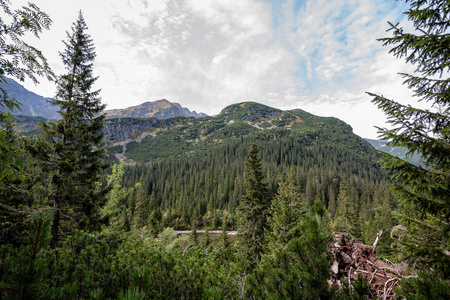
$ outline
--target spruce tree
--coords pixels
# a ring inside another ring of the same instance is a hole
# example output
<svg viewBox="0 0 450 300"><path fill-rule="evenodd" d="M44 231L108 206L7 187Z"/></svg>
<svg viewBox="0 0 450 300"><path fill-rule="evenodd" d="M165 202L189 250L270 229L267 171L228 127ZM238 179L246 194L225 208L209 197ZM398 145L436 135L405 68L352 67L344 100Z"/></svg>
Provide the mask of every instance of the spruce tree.
<svg viewBox="0 0 450 300"><path fill-rule="evenodd" d="M337 227L338 231L348 234L356 235L358 230L357 231L356 217L357 219L356 211L357 201L356 196L350 190L351 188L349 184L344 181L342 181L340 185L338 198L336 210L334 218L334 222Z"/></svg>
<svg viewBox="0 0 450 300"><path fill-rule="evenodd" d="M111 174L107 176L107 183L110 188L106 197L108 202L104 205L101 210L101 217L107 219L107 223L108 225L105 230L108 231L114 231L121 230L123 224L121 224L121 219L125 214L121 211L126 209L126 200L134 191L134 187L129 188L122 186L122 182L124 174L124 166L123 162L112 166Z"/></svg>
<svg viewBox="0 0 450 300"><path fill-rule="evenodd" d="M61 119L53 123L42 124L44 131L44 137L33 152L40 161L43 169L48 172L47 185L49 190L48 194L53 210L53 215L51 232L52 236L51 246L55 249L61 229L61 213L63 209L65 215L71 215L70 228L75 220L75 226L82 229L92 229L99 218L99 209L105 200L106 189L100 189L96 186L102 172L106 167L103 159L105 150L100 147L103 137L102 130L105 116L101 114L105 106L101 102L99 95L100 90L93 90L93 86L98 77L93 77L93 62L96 56L92 39L86 32L88 28L80 10L78 18L73 24L71 33L67 32L67 39L64 43L65 49L60 55L65 66L67 73L58 78L56 95L52 103L59 106Z"/></svg>
<svg viewBox="0 0 450 300"><path fill-rule="evenodd" d="M268 194L266 185L263 181L263 177L261 161L259 157L259 151L256 145L252 144L250 147L248 160L246 162L245 177L246 193L241 199L239 209L239 220L238 237L242 247L242 250L246 257L249 258L251 263L255 263L261 256L265 242L264 232L267 228Z"/></svg>
<svg viewBox="0 0 450 300"><path fill-rule="evenodd" d="M136 205L133 219L134 227L134 228L139 230L144 227L145 227L148 217L147 200L145 196L145 190L143 178L141 177L140 181L139 182L135 187L136 191L135 195L136 199Z"/></svg>
<svg viewBox="0 0 450 300"><path fill-rule="evenodd" d="M411 89L418 100L429 104L429 108L425 109L414 108L383 96L372 94L374 103L387 115L391 128L379 128L380 139L389 141L389 145L405 147L409 150L408 155L419 154L423 159L419 166L385 153L382 163L391 173L396 183L394 189L401 196L404 213L401 217L409 232L404 242L405 253L411 258L429 268L433 268L434 272L450 276L450 257L448 253L450 246L450 128L450 80L449 76L450 62L450 36L448 31L450 23L450 6L447 0L405 0L411 6L405 14L414 25L415 31L408 32L397 24L389 24L394 36L380 39L385 46L392 46L390 52L397 57L406 57L406 62L417 66L415 74L403 74L405 79L404 83Z"/></svg>
<svg viewBox="0 0 450 300"><path fill-rule="evenodd" d="M43 253L48 246L51 238L50 233L50 225L51 215L35 214L31 216L30 228L24 244L17 248L12 249L9 244L0 246L0 299L43 299L47 288L43 282L48 269L48 261Z"/></svg>
<svg viewBox="0 0 450 300"><path fill-rule="evenodd" d="M295 174L292 171L288 177L280 182L278 192L271 204L270 209L270 214L268 221L270 228L268 235L273 243L285 246L294 237L298 235L298 222L301 215L301 194Z"/></svg>

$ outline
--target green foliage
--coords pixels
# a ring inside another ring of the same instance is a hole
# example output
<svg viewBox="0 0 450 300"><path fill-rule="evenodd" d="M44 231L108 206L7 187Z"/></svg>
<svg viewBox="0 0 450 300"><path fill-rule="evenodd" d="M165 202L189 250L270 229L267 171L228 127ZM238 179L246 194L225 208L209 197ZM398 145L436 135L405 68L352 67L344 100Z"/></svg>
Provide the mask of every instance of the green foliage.
<svg viewBox="0 0 450 300"><path fill-rule="evenodd" d="M100 224L99 211L105 200L106 189L97 187L101 175L106 166L103 160L104 150L99 146L103 138L103 123L105 116L101 114L105 106L101 104L98 91L91 90L96 79L92 73L95 54L92 38L86 33L87 27L81 12L73 25L71 33L67 33L67 40L64 52L60 53L64 64L68 73L59 77L58 82L57 93L52 103L59 106L62 119L55 122L41 123L44 131L44 138L40 138L37 143L30 143L29 147L30 151L39 162L40 166L46 173L47 182L44 183L47 196L50 201L54 211L51 231L53 238L51 244L52 248L56 248L61 228L61 216L68 214L74 219L78 228L87 229L98 229ZM65 214L61 214L61 210L65 210ZM68 225L63 231L68 231Z"/></svg>
<svg viewBox="0 0 450 300"><path fill-rule="evenodd" d="M20 104L16 99L10 98L3 87L7 84L6 76L17 78L22 82L27 78L38 84L36 76L47 76L48 80L54 77L46 59L40 51L25 41L30 33L39 38L43 31L49 29L52 22L46 13L41 11L36 5L29 3L19 9L11 10L9 1L0 1L0 9L2 13L0 20L0 147L0 230L0 242L11 242L11 229L21 224L26 214L20 207L24 203L20 196L23 192L20 186L26 178L24 160L25 153L13 128L14 119L9 112L16 108L20 110Z"/></svg>
<svg viewBox="0 0 450 300"><path fill-rule="evenodd" d="M0 47L1 56L0 63L0 84L6 83L5 76L11 76L23 81L27 78L31 79L33 82L38 83L36 76L46 76L51 79L53 75L46 59L40 51L31 45L25 42L23 38L25 34L30 33L39 38L43 30L48 30L52 22L48 15L42 11L34 4L28 2L28 5L14 11L10 9L8 0L0 2L0 6L4 17L0 19L0 36L1 40ZM0 88L0 106L4 109L12 110L15 107L19 107L20 104L14 99L10 99L3 88ZM0 111L0 122L3 122L5 117L4 113Z"/></svg>
<svg viewBox="0 0 450 300"><path fill-rule="evenodd" d="M0 170L1 168L0 177L1 190L8 188L7 183L15 180L19 180L23 181L25 176L23 168L23 157L24 153L18 142L18 138L13 128L13 120L11 114L3 114L4 119L0 121Z"/></svg>
<svg viewBox="0 0 450 300"><path fill-rule="evenodd" d="M429 109L420 109L401 104L385 97L372 94L374 103L385 112L392 129L380 128L379 131L381 139L389 141L389 146L407 147L409 156L417 153L422 159L421 165L417 166L386 153L382 161L384 167L390 171L396 183L394 189L401 197L405 212L400 219L407 227L409 233L403 241L403 252L424 268L431 268L447 277L450 275L450 257L443 252L450 247L450 171L450 103L448 95L449 83L450 58L448 54L448 46L450 39L448 32L450 7L447 0L411 0L409 10L405 13L416 29L413 33L407 32L397 24L390 24L394 36L380 39L386 45L391 46L390 53L398 57L405 57L407 62L416 65L416 74L403 74L406 83L418 99L431 104ZM411 211L420 213L410 215ZM434 227L437 232L429 230Z"/></svg>
<svg viewBox="0 0 450 300"><path fill-rule="evenodd" d="M133 287L135 288L130 288L125 292L120 292L117 299L122 300L142 300L146 299L145 294L146 293L140 292L138 287Z"/></svg>
<svg viewBox="0 0 450 300"><path fill-rule="evenodd" d="M198 246L199 244L199 237L197 232L196 225L193 225L193 228L190 235L190 243L195 246Z"/></svg>
<svg viewBox="0 0 450 300"><path fill-rule="evenodd" d="M134 226L136 229L140 229L146 226L148 215L147 198L146 200L145 193L145 188L144 183L142 177L140 181L135 187L136 191L135 196L135 205L133 223L134 221Z"/></svg>
<svg viewBox="0 0 450 300"><path fill-rule="evenodd" d="M402 279L401 283L401 287L396 289L396 293L398 297L402 297L405 299L437 299L441 300L448 299L450 292L450 282L439 277L434 274L419 272L418 278L408 278Z"/></svg>
<svg viewBox="0 0 450 300"><path fill-rule="evenodd" d="M126 210L126 200L133 192L135 188L127 188L122 186L122 183L124 171L124 167L123 163L119 163L112 166L112 170L111 174L107 176L107 183L110 189L107 195L107 200L106 204L102 207L101 212L101 216L108 219L108 225L104 230L111 231L116 231L123 227L124 219L122 218L124 213L123 210L127 211Z"/></svg>
<svg viewBox="0 0 450 300"><path fill-rule="evenodd" d="M0 297L3 299L41 299L45 292L45 286L41 283L47 272L48 261L44 259L42 252L49 244L51 238L50 234L50 230L51 215L35 214L30 221L30 227L27 239L24 244L17 248L11 250L11 246L6 245L0 246Z"/></svg>
<svg viewBox="0 0 450 300"><path fill-rule="evenodd" d="M267 255L264 255L262 260L258 267L249 278L249 289L251 294L257 292L261 295L254 295L255 298L261 298L278 299L315 299L327 297L330 293L326 280L328 279L330 271L329 256L327 245L331 240L331 233L330 229L327 225L328 220L323 218L325 210L321 204L317 201L316 208L317 213L306 213L299 224L299 236L292 238L287 245L278 245L274 246Z"/></svg>
<svg viewBox="0 0 450 300"><path fill-rule="evenodd" d="M14 131L11 119L6 119L4 126L0 125L3 130L0 130L0 218L0 244L17 242L17 239L24 220L28 217L28 213L26 207L28 203L29 192L24 183L26 178L26 168L28 164L28 158L22 148L19 138ZM29 174L28 178L33 177Z"/></svg>
<svg viewBox="0 0 450 300"><path fill-rule="evenodd" d="M268 220L270 230L267 232L268 238L272 243L285 245L294 237L298 235L298 228L297 224L302 213L302 197L295 174L291 172L288 178L280 182L278 192L271 203ZM303 211L305 211L304 206Z"/></svg>
<svg viewBox="0 0 450 300"><path fill-rule="evenodd" d="M254 262L260 259L265 243L265 239L264 232L267 228L267 213L269 200L266 186L263 180L263 176L261 162L257 146L253 144L250 148L249 153L249 157L246 163L245 175L246 189L246 194L242 197L239 208L239 218L238 237L241 244L244 255Z"/></svg>
<svg viewBox="0 0 450 300"><path fill-rule="evenodd" d="M352 281L347 279L343 279L342 282L343 288L333 296L336 299L355 300L370 299L371 294L370 293L369 283L365 280L361 274L358 274L357 278Z"/></svg>
<svg viewBox="0 0 450 300"><path fill-rule="evenodd" d="M51 277L47 279L49 286L59 290L65 295L69 294L75 298L86 298L93 291L98 290L113 284L113 279L109 277L113 269L114 250L110 246L118 243L113 236L98 236L78 230L76 230L73 235L67 238L60 248L48 252L49 270Z"/></svg>
<svg viewBox="0 0 450 300"><path fill-rule="evenodd" d="M341 182L339 190L339 195L337 201L337 205L334 222L335 222L337 230L348 234L360 232L358 227L357 220L357 212L356 210L358 206L356 202L358 198L352 195L352 191L348 189L346 182Z"/></svg>

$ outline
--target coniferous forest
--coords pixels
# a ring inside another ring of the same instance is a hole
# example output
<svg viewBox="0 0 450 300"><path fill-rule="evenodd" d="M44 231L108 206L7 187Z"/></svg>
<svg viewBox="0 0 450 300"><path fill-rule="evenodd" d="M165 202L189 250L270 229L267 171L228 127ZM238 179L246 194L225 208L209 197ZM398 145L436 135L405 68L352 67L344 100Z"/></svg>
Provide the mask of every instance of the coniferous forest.
<svg viewBox="0 0 450 300"><path fill-rule="evenodd" d="M416 29L411 33L396 24L389 23L391 36L379 39L393 55L417 67L415 74L403 74L406 84L420 100L429 104L429 109L415 108L369 92L373 103L388 116L389 128L379 128L380 138L395 146L407 148L409 156L420 156L420 164L415 164L386 153L379 153L368 143L353 133L351 127L338 119L316 117L301 110L281 111L253 102L237 104L226 108L216 117L191 118L177 117L164 120L132 118L106 119L100 91L94 88L95 45L81 11L69 30L59 52L64 74L54 74L42 52L23 41L24 34L40 35L51 28L52 18L32 3L14 11L8 1L1 1L0 38L0 229L0 299L409 299L448 299L450 294L450 102L449 95L450 41L450 6L447 0L404 0L410 7L405 13ZM37 81L45 78L54 81L58 90L51 103L58 107L59 119L42 121L37 130L22 131L11 111L21 106L20 100L9 97L5 87L8 78ZM151 134L124 147L114 144L111 129L146 123L151 123ZM133 162L120 160L118 154L126 155Z"/></svg>

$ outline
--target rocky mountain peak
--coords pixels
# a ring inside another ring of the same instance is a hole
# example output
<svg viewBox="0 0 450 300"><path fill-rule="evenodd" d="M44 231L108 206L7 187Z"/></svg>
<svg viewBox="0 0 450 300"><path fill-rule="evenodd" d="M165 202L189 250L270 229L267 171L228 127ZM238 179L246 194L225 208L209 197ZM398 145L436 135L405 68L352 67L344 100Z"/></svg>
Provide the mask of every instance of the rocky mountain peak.
<svg viewBox="0 0 450 300"><path fill-rule="evenodd" d="M178 103L173 103L165 99L154 101L148 101L138 105L122 109L106 110L107 118L133 117L148 118L152 117L160 119L164 119L177 116L194 117L202 117L207 115L201 113L199 114L194 111L191 112L189 109L183 107Z"/></svg>

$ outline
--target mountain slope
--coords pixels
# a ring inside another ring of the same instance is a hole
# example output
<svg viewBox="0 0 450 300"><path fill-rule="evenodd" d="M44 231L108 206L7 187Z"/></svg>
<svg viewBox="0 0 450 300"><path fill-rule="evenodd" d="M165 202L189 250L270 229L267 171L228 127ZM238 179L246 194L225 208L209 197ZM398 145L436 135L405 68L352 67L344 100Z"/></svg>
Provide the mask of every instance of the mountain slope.
<svg viewBox="0 0 450 300"><path fill-rule="evenodd" d="M300 109L284 111L256 103L246 102L225 107L220 114L214 117L196 118L177 117L163 120L128 118L106 120L105 132L109 142L108 154L111 160L118 159L127 161L123 181L125 185L131 187L142 179L150 215L166 226L185 228L194 221L200 225L219 229L224 219L228 228L235 228L239 215L236 209L245 191L245 163L251 143L255 143L260 150L264 177L271 197L276 194L280 179L293 171L298 179L302 196L296 200L305 208L311 207L319 199L330 211L331 216L342 210L340 203L344 198L358 204L354 211L363 211L372 216L376 215L374 209L384 201L387 176L377 163L379 156L372 146L354 133L349 125L335 118L327 118L315 116ZM364 223L359 226L369 229L374 227ZM369 217L360 219L365 222ZM367 236L373 236L371 231Z"/></svg>
<svg viewBox="0 0 450 300"><path fill-rule="evenodd" d="M124 109L120 109L106 110L107 118L133 117L142 118L148 118L152 117L160 119L164 119L178 116L193 117L202 117L207 115L201 113L199 114L194 111L192 113L189 109L182 107L177 103L171 103L165 99L150 102L146 102L136 106L129 107Z"/></svg>
<svg viewBox="0 0 450 300"><path fill-rule="evenodd" d="M2 84L1 86L7 93L10 98L14 98L21 103L21 110L14 109L12 113L14 115L39 116L49 119L55 119L59 118L59 114L57 112L58 108L52 105L48 102L52 98L45 98L32 92L27 90L20 84L14 80L6 77L7 84ZM0 110L4 110L4 108L0 107Z"/></svg>
<svg viewBox="0 0 450 300"><path fill-rule="evenodd" d="M369 139L364 139L367 141L377 150L391 154L400 158L408 161L414 164L419 165L420 163L420 156L416 154L415 154L411 157L406 157L406 153L408 152L408 149L403 147L397 147L387 146L388 142L384 141Z"/></svg>
<svg viewBox="0 0 450 300"><path fill-rule="evenodd" d="M112 147L121 145L111 152L120 151L127 158L139 163L143 163L171 157L190 156L197 154L201 155L208 150L235 140L243 139L254 140L268 139L276 141L284 137L288 139L301 139L303 144L311 146L317 144L333 146L347 149L359 154L362 160L367 160L367 150L374 156L373 148L366 142L352 132L352 127L336 118L314 116L300 109L284 111L253 102L245 102L226 107L220 114L214 117L194 118L177 117L163 120L136 118L125 118L107 119L105 123L105 139Z"/></svg>
<svg viewBox="0 0 450 300"><path fill-rule="evenodd" d="M104 128L105 142L109 149L109 153L129 162L145 163L173 157L201 155L210 150L235 141L247 141L270 140L276 142L282 139L299 141L299 147L312 147L316 145L345 149L360 157L364 161L372 160L371 164L375 164L377 155L371 145L353 133L351 126L336 118L330 117L319 117L299 109L284 111L253 102L244 102L226 107L216 117L204 117L200 118L179 116L167 119L147 118L135 118L127 117L106 119ZM18 117L16 121L17 129L28 135L38 132L38 123L44 119L33 117Z"/></svg>

